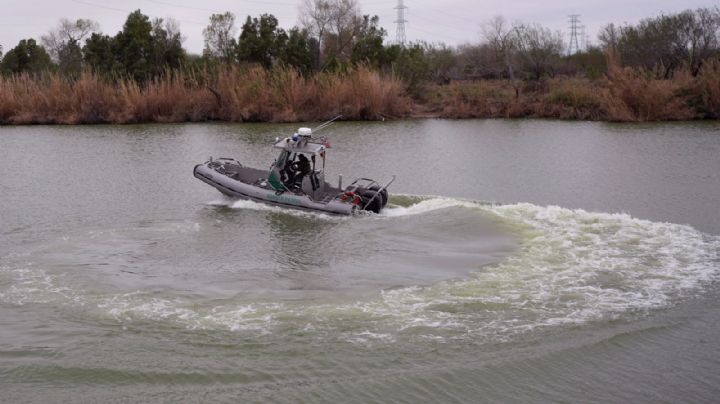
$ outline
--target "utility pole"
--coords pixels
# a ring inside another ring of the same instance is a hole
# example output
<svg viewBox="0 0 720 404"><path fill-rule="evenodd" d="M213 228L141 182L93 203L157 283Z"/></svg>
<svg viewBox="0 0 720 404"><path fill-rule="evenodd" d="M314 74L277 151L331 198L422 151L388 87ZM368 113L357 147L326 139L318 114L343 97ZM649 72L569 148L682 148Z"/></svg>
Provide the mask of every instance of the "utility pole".
<svg viewBox="0 0 720 404"><path fill-rule="evenodd" d="M570 37L568 49L568 54L571 55L578 53L580 50L579 40L580 30L580 14L574 14L569 16L570 28Z"/></svg>
<svg viewBox="0 0 720 404"><path fill-rule="evenodd" d="M404 46L406 41L405 27L405 23L409 22L405 18L405 11L407 8L404 4L404 0L398 0L397 6L395 8L397 11L397 18L395 22L397 26L396 40L399 45Z"/></svg>

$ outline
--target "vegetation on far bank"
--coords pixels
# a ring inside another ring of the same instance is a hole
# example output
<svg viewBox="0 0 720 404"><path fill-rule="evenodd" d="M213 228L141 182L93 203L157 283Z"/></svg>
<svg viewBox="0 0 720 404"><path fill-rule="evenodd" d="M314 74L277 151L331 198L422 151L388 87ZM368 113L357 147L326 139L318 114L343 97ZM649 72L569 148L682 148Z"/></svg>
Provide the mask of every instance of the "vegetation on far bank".
<svg viewBox="0 0 720 404"><path fill-rule="evenodd" d="M189 55L182 46L182 34L173 20L151 20L138 10L130 14L122 30L114 36L99 34L97 24L89 20L63 20L38 43L30 38L3 54L0 66L0 124L50 124L172 122L220 120L236 122L253 121L271 122L318 121L342 114L346 119L361 120L412 117L468 118L526 117L622 121L713 119L720 118L720 10L715 7L646 19L635 25L606 25L599 37L600 45L566 56L561 34L534 24L508 25L500 16L484 25L482 42L453 48L437 44L417 43L404 46L384 43L385 32L378 24L378 18L361 14L356 0L304 0L300 27L285 31L271 14L247 18L238 37L233 13L214 14L204 32L206 48L202 56Z"/></svg>
<svg viewBox="0 0 720 404"><path fill-rule="evenodd" d="M15 124L48 124L178 122L196 122L214 120L234 122L279 122L318 121L340 113L349 120L373 120L385 117L404 117L411 110L401 80L382 76L377 72L364 67L354 68L343 73L319 74L307 77L292 68L264 69L260 67L242 68L230 66L211 71L189 72L171 71L140 84L132 79L109 81L91 72L84 72L72 81L55 73L38 77L23 75L0 79L0 122Z"/></svg>

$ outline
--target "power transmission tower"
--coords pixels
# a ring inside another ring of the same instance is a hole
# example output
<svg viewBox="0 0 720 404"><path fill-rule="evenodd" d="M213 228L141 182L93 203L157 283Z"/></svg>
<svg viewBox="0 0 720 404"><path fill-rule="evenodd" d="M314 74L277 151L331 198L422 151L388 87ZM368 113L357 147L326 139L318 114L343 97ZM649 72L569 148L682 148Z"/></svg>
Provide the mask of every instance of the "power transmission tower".
<svg viewBox="0 0 720 404"><path fill-rule="evenodd" d="M405 18L405 11L407 8L404 4L404 0L398 0L398 4L395 8L397 11L397 18L395 22L397 26L396 40L399 45L404 46L406 41L405 25L408 21Z"/></svg>
<svg viewBox="0 0 720 404"><path fill-rule="evenodd" d="M590 37L590 36L586 31L585 36L585 38L584 43L585 43L584 47L587 52L592 45L592 43Z"/></svg>
<svg viewBox="0 0 720 404"><path fill-rule="evenodd" d="M568 49L568 54L572 55L579 52L580 48L579 42L580 28L580 15L574 14L569 16L570 28L570 37Z"/></svg>

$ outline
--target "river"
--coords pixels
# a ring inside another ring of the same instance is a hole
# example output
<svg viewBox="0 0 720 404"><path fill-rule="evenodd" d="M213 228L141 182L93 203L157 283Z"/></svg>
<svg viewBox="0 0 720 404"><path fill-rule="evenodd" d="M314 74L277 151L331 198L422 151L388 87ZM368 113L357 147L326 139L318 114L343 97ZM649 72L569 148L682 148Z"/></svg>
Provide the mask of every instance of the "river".
<svg viewBox="0 0 720 404"><path fill-rule="evenodd" d="M191 176L193 166L211 157L234 157L251 167L268 167L276 156L270 142L295 130L295 125L215 124L61 127L57 126L0 127L0 402L16 402L715 402L720 395L720 174L720 125L712 122L633 125L523 120L414 121L336 124L325 133L332 143L327 162L327 180L365 176L382 180L397 174L387 209L379 215L347 218L295 211L227 198Z"/></svg>

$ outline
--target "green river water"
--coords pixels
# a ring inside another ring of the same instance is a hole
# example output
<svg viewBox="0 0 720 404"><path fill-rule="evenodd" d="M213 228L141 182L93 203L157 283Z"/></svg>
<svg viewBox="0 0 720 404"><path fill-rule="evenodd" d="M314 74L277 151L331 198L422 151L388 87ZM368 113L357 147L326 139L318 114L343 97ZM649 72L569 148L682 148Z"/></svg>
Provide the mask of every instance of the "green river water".
<svg viewBox="0 0 720 404"><path fill-rule="evenodd" d="M222 124L0 128L0 402L401 402L717 402L720 392L720 289L720 125L712 122L629 125L544 121L419 121L337 124L329 129L327 181L365 176L382 180L397 174L387 209L382 214L347 218L291 210L227 198L192 176L192 167L211 156L236 158L248 166L267 168L276 156L270 142L293 132L296 125Z"/></svg>

